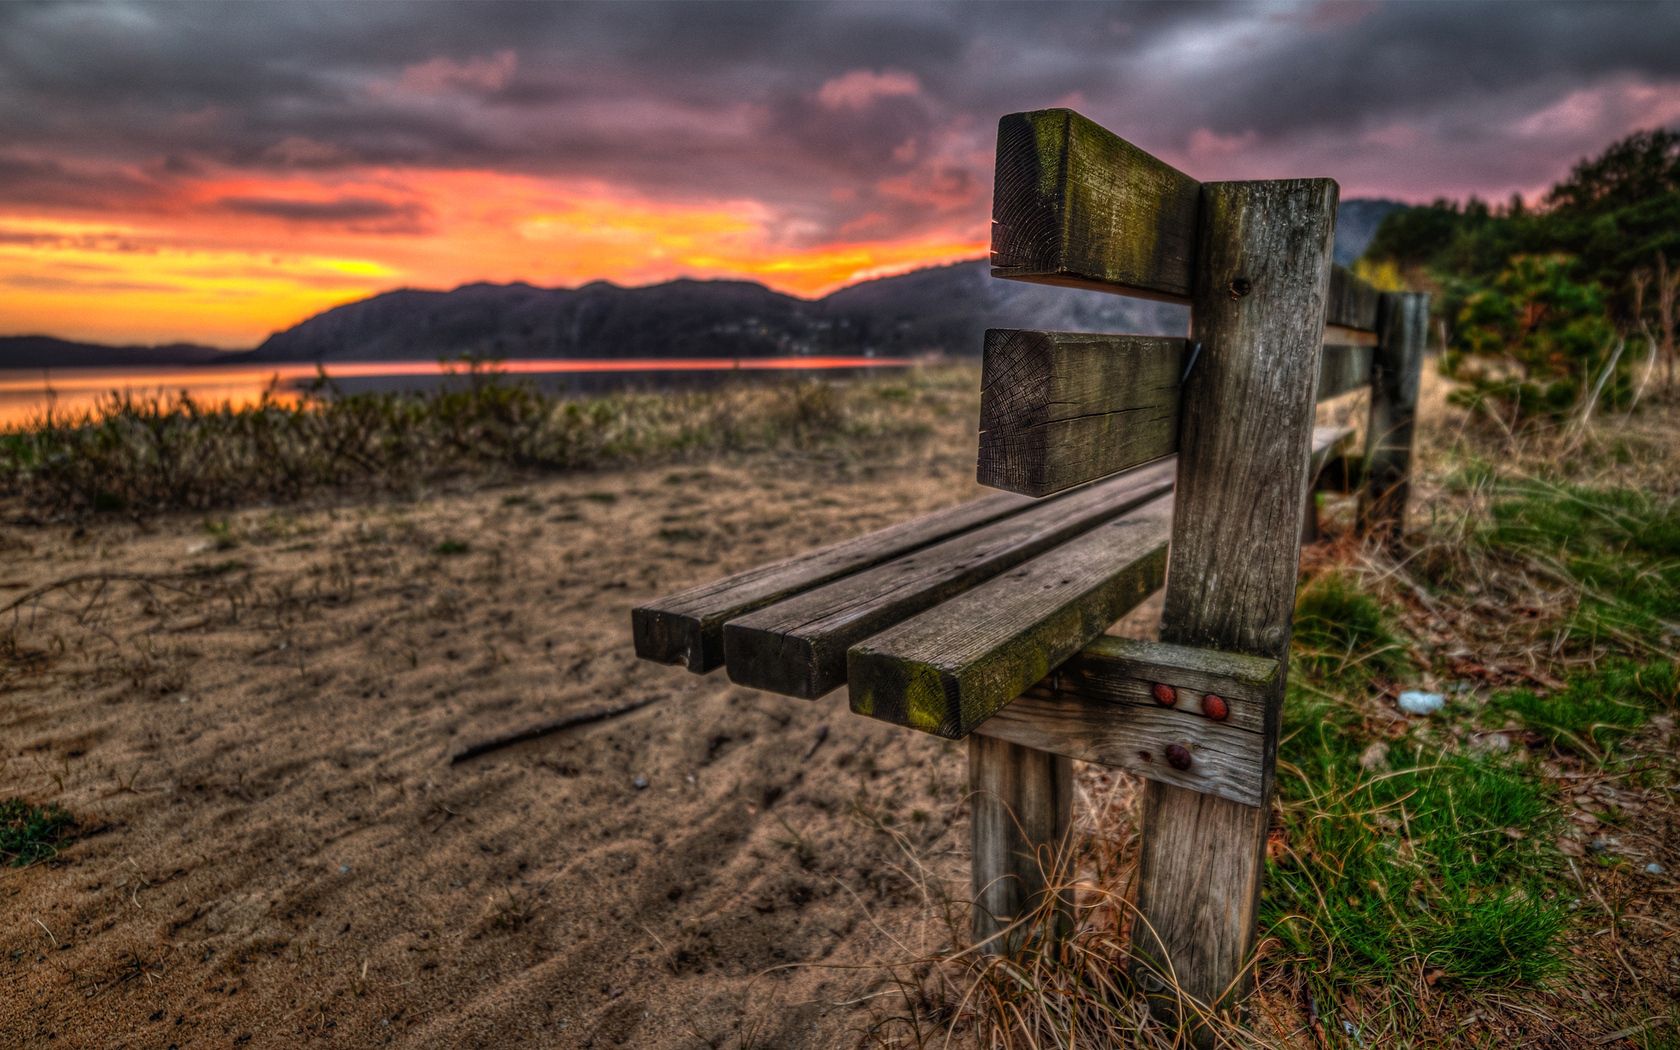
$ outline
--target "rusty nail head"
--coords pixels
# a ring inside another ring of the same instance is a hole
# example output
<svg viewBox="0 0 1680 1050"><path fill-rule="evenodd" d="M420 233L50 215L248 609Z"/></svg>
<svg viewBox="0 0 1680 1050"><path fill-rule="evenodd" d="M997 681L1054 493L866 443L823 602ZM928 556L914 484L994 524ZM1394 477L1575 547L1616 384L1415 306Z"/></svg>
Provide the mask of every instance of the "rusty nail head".
<svg viewBox="0 0 1680 1050"><path fill-rule="evenodd" d="M1208 694L1203 697L1202 705L1204 714L1209 718L1216 721L1224 721L1228 716L1228 703L1222 698L1213 694Z"/></svg>
<svg viewBox="0 0 1680 1050"><path fill-rule="evenodd" d="M1159 703L1165 706L1174 706L1177 701L1176 688L1162 683L1155 683L1152 690L1154 699Z"/></svg>
<svg viewBox="0 0 1680 1050"><path fill-rule="evenodd" d="M1192 765L1192 759L1189 749L1181 743L1169 744L1165 751L1168 762L1175 770L1186 770Z"/></svg>

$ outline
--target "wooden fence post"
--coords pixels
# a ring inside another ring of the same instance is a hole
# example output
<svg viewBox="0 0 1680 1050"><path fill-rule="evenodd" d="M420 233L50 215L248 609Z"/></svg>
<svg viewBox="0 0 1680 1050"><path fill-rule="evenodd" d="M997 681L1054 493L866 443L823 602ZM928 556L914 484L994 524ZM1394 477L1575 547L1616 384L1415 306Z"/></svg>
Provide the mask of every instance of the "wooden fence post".
<svg viewBox="0 0 1680 1050"><path fill-rule="evenodd" d="M1066 757L975 733L969 737L969 765L972 814L972 934L987 953L1002 953L1036 934L1024 924L1004 937L996 936L1012 924L1028 917L1041 905L1047 878L1061 858L1071 819L1072 761ZM1052 927L1064 923L1068 903L1061 901L1052 913Z"/></svg>
<svg viewBox="0 0 1680 1050"><path fill-rule="evenodd" d="M1419 386L1427 332L1429 296L1422 293L1383 293L1378 300L1378 342L1373 361L1372 392L1366 454L1366 481L1360 497L1359 520L1362 533L1378 536L1388 547L1396 549L1402 544L1409 491L1411 452Z"/></svg>
<svg viewBox="0 0 1680 1050"><path fill-rule="evenodd" d="M1192 338L1204 347L1185 387L1181 411L1176 503L1162 630L1163 641L1286 660L1289 648L1320 356L1324 335L1337 187L1327 179L1203 184L1192 300ZM1242 996L1253 979L1250 971L1284 678L1280 673L1265 702L1261 806L1253 806L1151 780L1144 788L1137 916L1133 936L1137 976L1158 1016L1188 1027L1196 1023L1171 988L1215 1008ZM1200 1045L1212 1041L1211 1029L1197 1026L1192 1035Z"/></svg>

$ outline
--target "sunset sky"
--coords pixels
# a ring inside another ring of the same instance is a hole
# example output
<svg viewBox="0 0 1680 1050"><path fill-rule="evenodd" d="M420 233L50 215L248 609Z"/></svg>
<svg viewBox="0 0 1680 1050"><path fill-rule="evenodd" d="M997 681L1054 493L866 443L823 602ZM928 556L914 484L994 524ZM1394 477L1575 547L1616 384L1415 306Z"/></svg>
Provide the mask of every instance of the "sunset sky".
<svg viewBox="0 0 1680 1050"><path fill-rule="evenodd" d="M1008 111L1068 104L1201 179L1332 175L1346 197L1535 196L1582 156L1635 128L1680 124L1680 6L1648 3L1395 3L974 5L798 4L71 4L0 3L0 334L35 332L110 342L186 340L245 347L324 308L397 286L446 288L474 280L568 286L600 278L633 285L682 276L751 278L795 294L816 295L861 278L984 253L996 117Z"/></svg>

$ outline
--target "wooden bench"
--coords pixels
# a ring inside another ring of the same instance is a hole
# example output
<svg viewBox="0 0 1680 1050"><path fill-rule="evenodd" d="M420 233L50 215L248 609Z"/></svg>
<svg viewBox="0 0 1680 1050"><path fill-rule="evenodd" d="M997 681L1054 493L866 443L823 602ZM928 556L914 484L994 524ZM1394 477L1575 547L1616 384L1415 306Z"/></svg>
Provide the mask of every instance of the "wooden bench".
<svg viewBox="0 0 1680 1050"><path fill-rule="evenodd" d="M1212 1005L1240 997L1251 950L1303 524L1308 523L1316 478L1364 476L1360 525L1392 544L1400 538L1427 302L1421 295L1379 293L1329 262L1337 187L1326 179L1201 185L1073 112L1053 110L1007 116L1000 121L993 235L993 275L1188 302L1190 338L990 330L982 362L978 479L1002 493L650 602L632 614L637 655L794 697L813 699L845 686L853 712L970 744L975 937L995 949L1031 933L1015 922L1035 909L1070 822L1072 758L1122 768L1146 778L1138 897L1137 976L1161 1015L1183 1021L1185 998ZM1351 457L1349 429L1313 427L1315 403L1361 388L1372 392L1364 456ZM1106 637L1110 625L1166 584L1161 642Z"/></svg>

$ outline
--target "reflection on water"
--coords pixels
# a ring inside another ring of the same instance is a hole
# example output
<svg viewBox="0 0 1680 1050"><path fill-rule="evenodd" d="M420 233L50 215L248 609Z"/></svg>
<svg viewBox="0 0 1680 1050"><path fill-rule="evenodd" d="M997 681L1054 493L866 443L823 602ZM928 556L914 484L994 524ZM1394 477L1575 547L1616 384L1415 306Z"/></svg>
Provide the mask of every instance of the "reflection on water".
<svg viewBox="0 0 1680 1050"><path fill-rule="evenodd" d="M96 406L103 397L119 389L139 395L185 393L204 403L244 405L254 403L271 384L282 401L293 401L318 374L314 363L257 366L225 365L107 369L18 370L0 368L0 427L13 428L39 418L50 408L54 413L76 414ZM738 359L531 359L497 362L496 371L530 378L549 388L591 392L623 386L677 385L684 379L724 379L735 373L816 372L846 373L853 370L904 367L909 358L819 357ZM404 362L349 362L326 365L327 375L344 390L413 389L435 385L441 378L461 372L459 364L408 361Z"/></svg>

